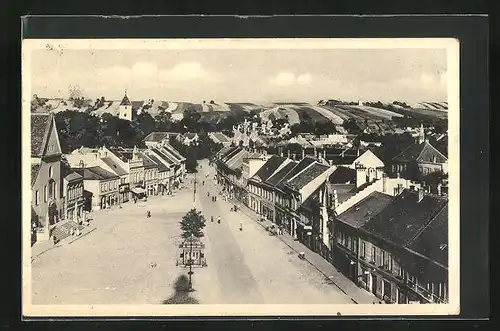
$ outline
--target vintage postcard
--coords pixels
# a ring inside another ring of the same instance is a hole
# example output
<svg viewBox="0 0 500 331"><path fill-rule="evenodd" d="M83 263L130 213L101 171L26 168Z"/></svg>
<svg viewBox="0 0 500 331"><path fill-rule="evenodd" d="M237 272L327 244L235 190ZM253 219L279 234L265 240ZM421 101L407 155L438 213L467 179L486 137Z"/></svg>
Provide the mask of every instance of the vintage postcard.
<svg viewBox="0 0 500 331"><path fill-rule="evenodd" d="M459 42L454 39L308 39L24 40L22 46L23 199L22 310L23 317L168 316L329 316L459 315L459 269Z"/></svg>

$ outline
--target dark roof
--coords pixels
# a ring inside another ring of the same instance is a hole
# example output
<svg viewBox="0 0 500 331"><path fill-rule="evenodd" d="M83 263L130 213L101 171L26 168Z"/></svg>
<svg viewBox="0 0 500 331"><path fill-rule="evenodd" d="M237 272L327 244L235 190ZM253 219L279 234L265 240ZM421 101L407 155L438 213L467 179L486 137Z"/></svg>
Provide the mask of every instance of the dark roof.
<svg viewBox="0 0 500 331"><path fill-rule="evenodd" d="M282 168L277 172L268 178L265 182L266 183L272 186L275 186L279 184L285 177L298 163L294 161L291 161Z"/></svg>
<svg viewBox="0 0 500 331"><path fill-rule="evenodd" d="M314 163L285 184L297 191L301 189L313 180L328 170L331 167L318 163Z"/></svg>
<svg viewBox="0 0 500 331"><path fill-rule="evenodd" d="M286 182L311 164L317 161L314 160L316 159L307 156L306 157L302 159L299 163L288 172L276 186L281 189L284 188Z"/></svg>
<svg viewBox="0 0 500 331"><path fill-rule="evenodd" d="M228 137L223 134L219 132L216 132L212 134L214 138L216 138L219 142L223 143L225 142L229 142L231 141Z"/></svg>
<svg viewBox="0 0 500 331"><path fill-rule="evenodd" d="M115 148L108 148L109 152L110 151L121 160L125 162L127 162L132 159L133 152L131 151L126 150L119 148L121 149Z"/></svg>
<svg viewBox="0 0 500 331"><path fill-rule="evenodd" d="M163 147L159 147L158 149L155 149L160 156L161 156L171 164L178 165L180 164L180 160L175 157L174 156L170 151Z"/></svg>
<svg viewBox="0 0 500 331"><path fill-rule="evenodd" d="M447 206L448 200L443 197L431 194L424 193L423 199L418 203L418 192L406 189L379 213L370 220L362 229L366 231L400 246L404 246L410 242L420 231L425 225L441 212L442 208Z"/></svg>
<svg viewBox="0 0 500 331"><path fill-rule="evenodd" d="M331 174L329 178L329 182L333 184L344 184L349 182L353 184L356 180L356 170L351 168L340 166Z"/></svg>
<svg viewBox="0 0 500 331"><path fill-rule="evenodd" d="M95 167L83 168L73 168L73 172L74 171L80 175L86 180L105 180L119 178L118 176L98 166L93 166Z"/></svg>
<svg viewBox="0 0 500 331"><path fill-rule="evenodd" d="M39 164L32 164L31 167L31 183L32 187L34 185L39 172L40 166Z"/></svg>
<svg viewBox="0 0 500 331"><path fill-rule="evenodd" d="M125 105L132 105L132 104L129 99L127 95L125 94L120 104L120 106Z"/></svg>
<svg viewBox="0 0 500 331"><path fill-rule="evenodd" d="M198 135L195 133L188 133L184 134L184 137L190 139L192 139L196 137Z"/></svg>
<svg viewBox="0 0 500 331"><path fill-rule="evenodd" d="M407 245L408 248L418 253L442 264L448 266L448 209L446 206L434 219L414 240Z"/></svg>
<svg viewBox="0 0 500 331"><path fill-rule="evenodd" d="M231 151L221 158L221 160L224 164L225 163L228 161L236 155L242 150L240 147L236 147L235 149Z"/></svg>
<svg viewBox="0 0 500 331"><path fill-rule="evenodd" d="M285 160L286 158L279 156L274 155L269 159L267 160L261 168L257 171L253 177L257 177L262 181L266 181L276 170Z"/></svg>
<svg viewBox="0 0 500 331"><path fill-rule="evenodd" d="M418 144L414 144L410 146L394 158L395 161L406 162L410 162L414 161L419 162L427 162L434 163L434 156L436 159L436 163L445 163L447 160L447 158L433 146L429 142L425 141L425 142Z"/></svg>
<svg viewBox="0 0 500 331"><path fill-rule="evenodd" d="M150 149L155 153L170 165L174 165L174 162L164 153L160 150L156 148L154 148Z"/></svg>
<svg viewBox="0 0 500 331"><path fill-rule="evenodd" d="M154 161L157 165L160 172L164 172L169 171L169 167L166 166L159 158L154 155L151 155L151 154L147 156Z"/></svg>
<svg viewBox="0 0 500 331"><path fill-rule="evenodd" d="M240 150L237 154L227 161L227 167L234 170L242 167L244 159L245 158L248 156L248 152L245 150Z"/></svg>
<svg viewBox="0 0 500 331"><path fill-rule="evenodd" d="M145 168L153 168L157 167L157 165L149 156L142 152L139 152L138 154L141 159L143 160L143 164Z"/></svg>
<svg viewBox="0 0 500 331"><path fill-rule="evenodd" d="M185 157L184 157L172 146L168 144L164 144L163 147L166 151L171 153L174 157L180 161L185 160Z"/></svg>
<svg viewBox="0 0 500 331"><path fill-rule="evenodd" d="M70 166L67 162L61 162L61 177L65 179L70 182L76 180L78 180L83 179L81 175L73 171Z"/></svg>
<svg viewBox="0 0 500 331"><path fill-rule="evenodd" d="M41 157L43 152L44 145L52 119L52 114L31 114L31 157Z"/></svg>
<svg viewBox="0 0 500 331"><path fill-rule="evenodd" d="M121 176L128 174L128 172L119 165L115 163L113 159L109 157L104 157L100 159L118 175Z"/></svg>
<svg viewBox="0 0 500 331"><path fill-rule="evenodd" d="M351 226L355 228L359 228L368 222L370 218L374 216L381 210L391 202L393 198L391 196L375 191L363 199L353 206L349 208L341 214L337 216L338 220Z"/></svg>
<svg viewBox="0 0 500 331"><path fill-rule="evenodd" d="M356 194L356 185L354 184L330 184L332 194L335 189L337 192L337 197L338 203L342 203L348 199Z"/></svg>
<svg viewBox="0 0 500 331"><path fill-rule="evenodd" d="M340 155L336 155L338 154L332 155L327 153L326 155L326 159L329 161L331 161L333 165L346 165L351 164L359 157L356 155L349 155L345 154L343 157Z"/></svg>
<svg viewBox="0 0 500 331"><path fill-rule="evenodd" d="M169 136L168 132L152 132L146 136L143 140L143 141L152 142L159 142Z"/></svg>

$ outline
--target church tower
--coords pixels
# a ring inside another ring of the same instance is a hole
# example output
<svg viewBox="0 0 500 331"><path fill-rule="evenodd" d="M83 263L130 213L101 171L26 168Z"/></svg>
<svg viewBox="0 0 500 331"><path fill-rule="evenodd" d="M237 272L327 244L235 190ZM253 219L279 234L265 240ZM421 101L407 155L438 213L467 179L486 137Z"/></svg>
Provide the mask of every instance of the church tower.
<svg viewBox="0 0 500 331"><path fill-rule="evenodd" d="M119 106L119 118L125 120L131 121L132 119L132 105L128 97L126 91L125 94Z"/></svg>

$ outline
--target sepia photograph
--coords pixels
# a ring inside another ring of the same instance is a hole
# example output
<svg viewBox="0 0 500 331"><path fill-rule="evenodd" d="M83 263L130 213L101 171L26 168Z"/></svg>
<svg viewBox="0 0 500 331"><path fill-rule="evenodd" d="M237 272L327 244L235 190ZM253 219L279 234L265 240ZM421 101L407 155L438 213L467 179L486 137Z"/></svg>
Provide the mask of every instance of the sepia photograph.
<svg viewBox="0 0 500 331"><path fill-rule="evenodd" d="M22 45L22 225L22 308L24 316L313 316L456 315L460 313L460 272L459 41L454 39L411 39L53 39L24 39Z"/></svg>

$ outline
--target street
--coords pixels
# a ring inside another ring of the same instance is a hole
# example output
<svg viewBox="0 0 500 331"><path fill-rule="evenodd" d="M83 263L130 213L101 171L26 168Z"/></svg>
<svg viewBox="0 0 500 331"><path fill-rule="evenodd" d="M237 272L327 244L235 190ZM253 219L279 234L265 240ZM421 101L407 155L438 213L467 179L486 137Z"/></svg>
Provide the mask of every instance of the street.
<svg viewBox="0 0 500 331"><path fill-rule="evenodd" d="M306 261L299 259L297 254L275 236L271 236L255 221L243 213L230 211L232 204L224 201L220 195L215 203L210 197L220 190L213 181L214 170L209 167L207 162L200 162L197 190L194 195L193 174L185 179L185 187L171 196L150 197L147 202L124 204L122 209L96 211L92 213L93 223L97 229L81 239L51 250L36 258L32 264L32 285L33 304L146 304L179 303L179 293L175 288L180 279L187 275L187 269L175 265L181 241L179 221L194 205L201 210L206 219L205 236L202 240L206 244L205 254L208 266L203 268L194 268L193 281L194 292L188 294L192 303L215 304L353 304L350 298L328 282L322 274ZM147 210L151 211L151 218L146 218ZM244 230L238 229L241 221ZM154 268L150 266L152 262L158 265ZM217 225L218 216L223 220ZM215 222L209 221L212 215ZM207 170L210 175L205 177Z"/></svg>

